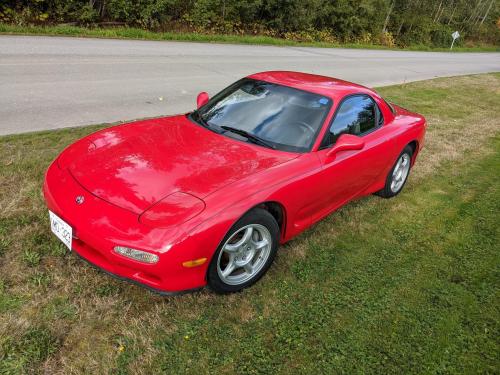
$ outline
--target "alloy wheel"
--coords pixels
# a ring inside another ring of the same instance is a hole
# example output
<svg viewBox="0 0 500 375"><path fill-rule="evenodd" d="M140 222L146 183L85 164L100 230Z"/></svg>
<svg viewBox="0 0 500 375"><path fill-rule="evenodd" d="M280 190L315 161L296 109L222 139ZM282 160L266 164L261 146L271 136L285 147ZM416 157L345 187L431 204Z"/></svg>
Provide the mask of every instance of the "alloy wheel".
<svg viewBox="0 0 500 375"><path fill-rule="evenodd" d="M271 253L272 245L272 237L269 231L265 226L258 224L251 224L243 227L231 235L222 248L217 261L217 272L221 280L228 285L239 285L244 283L256 276L266 263Z"/></svg>

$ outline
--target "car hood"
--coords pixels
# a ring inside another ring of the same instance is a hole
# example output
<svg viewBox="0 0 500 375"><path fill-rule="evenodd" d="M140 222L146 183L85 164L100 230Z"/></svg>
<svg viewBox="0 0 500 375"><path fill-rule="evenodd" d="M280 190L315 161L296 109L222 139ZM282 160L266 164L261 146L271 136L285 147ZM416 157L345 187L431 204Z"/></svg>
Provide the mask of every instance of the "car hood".
<svg viewBox="0 0 500 375"><path fill-rule="evenodd" d="M58 159L59 168L67 169L79 184L93 194L115 205L139 214L166 196L179 192L190 194L201 199L226 185L263 170L295 158L296 154L272 150L222 136L191 122L185 115L148 120L113 127L93 134L67 148Z"/></svg>

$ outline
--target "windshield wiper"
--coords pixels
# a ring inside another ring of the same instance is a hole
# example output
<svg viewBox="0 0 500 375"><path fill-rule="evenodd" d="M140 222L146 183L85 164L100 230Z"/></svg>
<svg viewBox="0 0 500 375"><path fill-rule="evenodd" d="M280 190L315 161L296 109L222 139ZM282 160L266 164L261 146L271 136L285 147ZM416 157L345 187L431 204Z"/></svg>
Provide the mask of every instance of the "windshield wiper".
<svg viewBox="0 0 500 375"><path fill-rule="evenodd" d="M194 121L196 121L201 125L206 128L213 130L211 126L202 116L199 112L200 111L195 110L192 114L196 116L197 119Z"/></svg>
<svg viewBox="0 0 500 375"><path fill-rule="evenodd" d="M275 146L271 143L255 135L244 130L228 126L223 125L219 127L225 130L229 131L242 136L246 137L246 138L254 143L273 149L275 149Z"/></svg>

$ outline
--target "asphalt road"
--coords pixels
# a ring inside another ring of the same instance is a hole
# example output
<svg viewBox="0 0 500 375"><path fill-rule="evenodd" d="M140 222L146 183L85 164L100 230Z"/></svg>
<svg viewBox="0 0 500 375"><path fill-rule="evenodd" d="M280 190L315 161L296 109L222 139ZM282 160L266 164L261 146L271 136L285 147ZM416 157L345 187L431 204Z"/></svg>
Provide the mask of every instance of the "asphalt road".
<svg viewBox="0 0 500 375"><path fill-rule="evenodd" d="M212 95L238 78L258 71L273 70L294 70L333 76L370 86L379 86L444 76L500 71L500 53L444 53L293 47L256 46L240 45L120 40L51 37L0 36L0 134L7 134L118 121L186 112L194 108L197 92L206 91Z"/></svg>

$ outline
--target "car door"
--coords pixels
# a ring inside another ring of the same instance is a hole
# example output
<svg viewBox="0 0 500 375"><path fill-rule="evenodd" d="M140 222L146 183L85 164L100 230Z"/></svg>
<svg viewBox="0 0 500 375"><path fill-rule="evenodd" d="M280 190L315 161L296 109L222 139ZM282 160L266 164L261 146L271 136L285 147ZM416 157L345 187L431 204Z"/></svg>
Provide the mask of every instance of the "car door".
<svg viewBox="0 0 500 375"><path fill-rule="evenodd" d="M392 148L393 146L388 127L384 126L384 119L378 106L372 97L366 94L348 95L341 101L325 135L317 154L323 167L316 177L319 190L323 193L321 199L322 207L312 218L313 223L327 214L365 191L383 172L387 164L388 153L386 148ZM350 134L362 138L364 145L361 149L340 151L332 156L330 151L343 134Z"/></svg>

